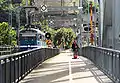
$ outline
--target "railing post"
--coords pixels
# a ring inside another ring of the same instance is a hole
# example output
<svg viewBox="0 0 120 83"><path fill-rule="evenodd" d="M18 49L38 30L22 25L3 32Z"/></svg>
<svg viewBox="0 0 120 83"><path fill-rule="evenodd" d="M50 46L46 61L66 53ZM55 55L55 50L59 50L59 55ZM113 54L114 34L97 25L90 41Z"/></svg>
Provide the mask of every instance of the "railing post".
<svg viewBox="0 0 120 83"><path fill-rule="evenodd" d="M12 60L10 56L9 58L10 68L9 77L10 81L9 79L10 82L8 83L11 83L12 79L11 81L11 60Z"/></svg>
<svg viewBox="0 0 120 83"><path fill-rule="evenodd" d="M15 57L13 57L14 61L13 64L14 62L13 66L14 64L14 83L16 80L16 67L15 60L16 62Z"/></svg>
<svg viewBox="0 0 120 83"><path fill-rule="evenodd" d="M120 77L120 53L119 54L119 60L118 65L119 63L118 68L119 68L118 77ZM118 83L120 83L120 78L119 78L118 82L119 81Z"/></svg>
<svg viewBox="0 0 120 83"><path fill-rule="evenodd" d="M3 78L2 74L3 70L2 72L2 63L0 59L0 83L3 83L3 79L2 76Z"/></svg>
<svg viewBox="0 0 120 83"><path fill-rule="evenodd" d="M4 61L4 83L6 83L6 59L2 60Z"/></svg>

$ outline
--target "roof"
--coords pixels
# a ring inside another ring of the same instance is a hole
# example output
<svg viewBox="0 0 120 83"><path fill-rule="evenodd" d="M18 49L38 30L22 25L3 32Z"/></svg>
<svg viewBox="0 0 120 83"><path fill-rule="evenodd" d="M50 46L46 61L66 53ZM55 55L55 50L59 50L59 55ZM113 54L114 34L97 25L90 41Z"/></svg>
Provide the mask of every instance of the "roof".
<svg viewBox="0 0 120 83"><path fill-rule="evenodd" d="M28 28L30 29L26 29L20 30L20 32L23 31L27 31L31 30L35 31L39 34L45 35L45 33L44 33L38 29L32 28Z"/></svg>

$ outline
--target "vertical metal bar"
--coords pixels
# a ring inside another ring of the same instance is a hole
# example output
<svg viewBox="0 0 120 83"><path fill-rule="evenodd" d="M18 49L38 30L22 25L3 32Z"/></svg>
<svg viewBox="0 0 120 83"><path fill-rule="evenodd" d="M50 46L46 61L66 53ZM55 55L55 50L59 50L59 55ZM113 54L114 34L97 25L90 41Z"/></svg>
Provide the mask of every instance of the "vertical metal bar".
<svg viewBox="0 0 120 83"><path fill-rule="evenodd" d="M94 38L95 42L95 46L97 46L97 36L96 29L96 25L97 21L96 23L97 13L96 14L97 4L96 6L97 2L98 1L94 0L95 6L95 7L94 11L95 9L94 14L94 32L95 30L94 36L95 34Z"/></svg>
<svg viewBox="0 0 120 83"><path fill-rule="evenodd" d="M30 71L30 53L28 53L28 74Z"/></svg>
<svg viewBox="0 0 120 83"><path fill-rule="evenodd" d="M106 65L107 73L110 74L112 73L112 61L111 63L112 59L112 57L111 59L112 55L110 51L109 52L108 50L109 54L106 58L107 60L106 64L107 63Z"/></svg>
<svg viewBox="0 0 120 83"><path fill-rule="evenodd" d="M115 79L117 82L117 55L115 51L115 66L114 70L115 74Z"/></svg>
<svg viewBox="0 0 120 83"><path fill-rule="evenodd" d="M21 53L19 56L19 82L21 79Z"/></svg>
<svg viewBox="0 0 120 83"><path fill-rule="evenodd" d="M30 63L29 61L30 65L29 64L30 68L30 72L32 67L31 61L32 63L31 56L32 58L31 54L30 52L29 59Z"/></svg>
<svg viewBox="0 0 120 83"><path fill-rule="evenodd" d="M116 73L116 78L118 82L119 76L119 55L120 54L116 53L116 61L115 59L116 63L116 71L115 69Z"/></svg>
<svg viewBox="0 0 120 83"><path fill-rule="evenodd" d="M107 55L109 57L108 51L104 51L106 52L104 55L104 71L106 71L108 67L107 66L107 62L108 64L107 60L108 62Z"/></svg>
<svg viewBox="0 0 120 83"><path fill-rule="evenodd" d="M27 68L27 54L25 54L25 74L26 76Z"/></svg>
<svg viewBox="0 0 120 83"><path fill-rule="evenodd" d="M17 79L18 79L17 83L19 80L19 55L17 56L18 58L17 62L18 64L17 65L18 69L17 72L18 72L17 76L18 74Z"/></svg>
<svg viewBox="0 0 120 83"><path fill-rule="evenodd" d="M101 64L102 70L104 68L103 64L103 60L104 50L102 50L101 53Z"/></svg>
<svg viewBox="0 0 120 83"><path fill-rule="evenodd" d="M2 61L0 59L0 83L3 83L3 80L2 71L3 73L2 68Z"/></svg>
<svg viewBox="0 0 120 83"><path fill-rule="evenodd" d="M24 56L24 75L27 75L25 74L26 72L26 53Z"/></svg>
<svg viewBox="0 0 120 83"><path fill-rule="evenodd" d="M104 57L106 53L106 50L103 50L103 71L105 68L105 57Z"/></svg>
<svg viewBox="0 0 120 83"><path fill-rule="evenodd" d="M118 77L120 77L120 52L119 54L119 61L118 65L119 69L118 72L119 70ZM119 83L120 83L120 78L117 79L119 79Z"/></svg>
<svg viewBox="0 0 120 83"><path fill-rule="evenodd" d="M4 82L6 83L6 59L4 59L4 68L5 66L4 71Z"/></svg>
<svg viewBox="0 0 120 83"><path fill-rule="evenodd" d="M46 60L46 55L47 53L46 52L47 48L45 48L45 55L43 56L45 56L44 60Z"/></svg>
<svg viewBox="0 0 120 83"><path fill-rule="evenodd" d="M16 63L15 57L13 57L14 61L13 64L14 62L13 66L14 64L14 82L16 82L16 69L15 64L16 66L15 61Z"/></svg>
<svg viewBox="0 0 120 83"><path fill-rule="evenodd" d="M12 67L11 63L12 61L11 57L9 57L10 63L9 61L10 65L10 69L9 72L10 70L9 74L10 72L9 76L10 74L9 78L10 80L9 79L10 82L8 83L11 83L12 79L11 78L12 73L11 75L11 65Z"/></svg>
<svg viewBox="0 0 120 83"><path fill-rule="evenodd" d="M20 55L21 57L21 72L20 76L21 74L21 78L22 80L23 70L23 59L22 55Z"/></svg>
<svg viewBox="0 0 120 83"><path fill-rule="evenodd" d="M99 16L100 14L99 18L100 16L99 21L99 25L100 23L99 28L99 35L100 41L99 39L100 43L100 46L102 46L102 41L103 29L103 2L105 1L101 0L100 1L100 5L99 3L100 7L100 12Z"/></svg>
<svg viewBox="0 0 120 83"><path fill-rule="evenodd" d="M111 57L112 55L111 60L112 63L111 64L111 69L112 79L113 77L113 51Z"/></svg>
<svg viewBox="0 0 120 83"><path fill-rule="evenodd" d="M30 57L31 55L31 69L32 71L33 63L33 53L31 53Z"/></svg>
<svg viewBox="0 0 120 83"><path fill-rule="evenodd" d="M90 16L89 11L89 3L87 4L88 6L88 28L87 39L87 43L89 47L89 22L90 18L89 14Z"/></svg>
<svg viewBox="0 0 120 83"><path fill-rule="evenodd" d="M29 58L28 54L29 56L29 52L26 57L27 58L27 62L26 67L27 65L26 70L28 71L26 71L28 74L29 67L28 56Z"/></svg>

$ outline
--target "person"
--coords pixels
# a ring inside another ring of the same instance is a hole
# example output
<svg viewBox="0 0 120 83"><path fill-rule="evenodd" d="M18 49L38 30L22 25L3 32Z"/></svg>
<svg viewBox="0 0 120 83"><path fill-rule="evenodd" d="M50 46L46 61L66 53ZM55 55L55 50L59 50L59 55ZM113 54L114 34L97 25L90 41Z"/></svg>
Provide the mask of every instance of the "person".
<svg viewBox="0 0 120 83"><path fill-rule="evenodd" d="M72 49L74 53L74 58L77 58L78 54L78 48L79 48L75 39L72 45Z"/></svg>

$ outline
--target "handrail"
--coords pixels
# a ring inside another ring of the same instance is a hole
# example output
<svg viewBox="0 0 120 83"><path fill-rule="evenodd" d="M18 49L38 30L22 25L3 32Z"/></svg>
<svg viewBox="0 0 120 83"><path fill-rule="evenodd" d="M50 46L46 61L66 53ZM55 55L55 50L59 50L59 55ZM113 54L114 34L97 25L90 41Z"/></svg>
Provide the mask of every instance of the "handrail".
<svg viewBox="0 0 120 83"><path fill-rule="evenodd" d="M35 48L37 49L33 49L25 51L19 52L17 53L4 55L0 56L0 60L3 59L11 57L13 57L23 54L27 53L41 49L39 48Z"/></svg>
<svg viewBox="0 0 120 83"><path fill-rule="evenodd" d="M45 48L38 48L30 50L17 53L7 55L1 56L0 57L0 83L17 83L21 80L40 63L44 62L43 61L56 55L59 53L59 49Z"/></svg>
<svg viewBox="0 0 120 83"><path fill-rule="evenodd" d="M90 46L86 46L88 47L83 47L82 50L83 55L82 53L82 55L87 58L89 59L100 69L109 77L116 83L119 83L120 81L120 51L118 50L111 49L107 48L100 47Z"/></svg>

